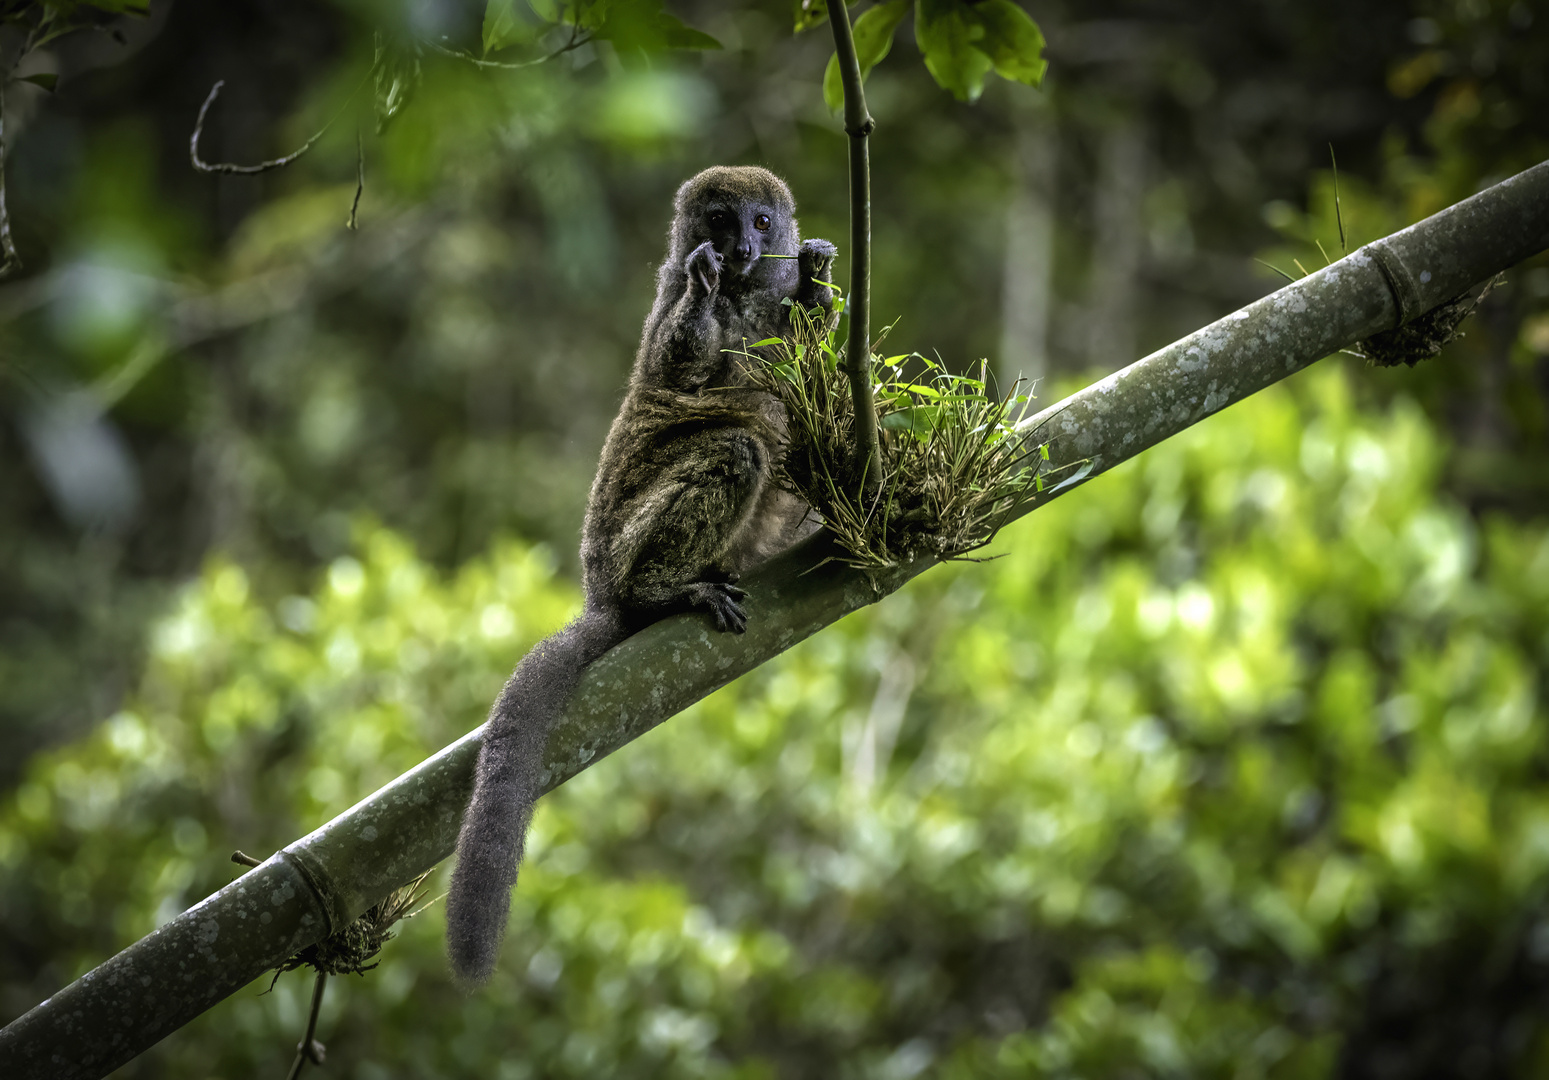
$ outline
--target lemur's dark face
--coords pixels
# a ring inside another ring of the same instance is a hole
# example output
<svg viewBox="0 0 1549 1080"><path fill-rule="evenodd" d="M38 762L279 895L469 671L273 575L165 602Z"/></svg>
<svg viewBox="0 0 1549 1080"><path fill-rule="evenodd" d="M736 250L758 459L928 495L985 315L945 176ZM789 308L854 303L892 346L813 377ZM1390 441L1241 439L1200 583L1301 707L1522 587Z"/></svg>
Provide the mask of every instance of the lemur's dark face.
<svg viewBox="0 0 1549 1080"><path fill-rule="evenodd" d="M681 261L704 242L711 242L721 260L719 288L737 293L785 289L796 273L794 261L787 261L798 253L799 235L791 193L777 176L757 166L714 166L689 179L680 187L675 200L672 239L677 254L673 262Z"/></svg>
<svg viewBox="0 0 1549 1080"><path fill-rule="evenodd" d="M711 198L707 202L701 220L705 238L711 240L724 261L723 270L739 276L746 276L757 270L764 255L782 249L780 242L785 231L782 219L788 217L777 207L754 201Z"/></svg>

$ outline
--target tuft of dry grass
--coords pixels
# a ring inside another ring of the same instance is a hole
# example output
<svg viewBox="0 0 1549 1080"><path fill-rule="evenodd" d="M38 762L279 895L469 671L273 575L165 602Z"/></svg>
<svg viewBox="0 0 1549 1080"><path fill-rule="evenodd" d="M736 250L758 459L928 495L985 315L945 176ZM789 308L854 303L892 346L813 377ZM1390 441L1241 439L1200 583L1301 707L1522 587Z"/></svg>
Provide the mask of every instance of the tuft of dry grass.
<svg viewBox="0 0 1549 1080"><path fill-rule="evenodd" d="M783 402L789 419L789 439L781 462L782 482L817 510L846 553L845 562L863 569L884 569L923 555L955 560L988 543L1014 512L1035 500L1046 489L1048 450L1036 431L1019 428L1032 399L1019 379L1006 399L992 399L986 389L986 366L982 361L977 377L949 373L941 364L917 353L886 357L872 355L873 389L881 437L882 481L874 499L865 498L853 465L854 411L832 329L796 308L792 339L759 342L765 349L762 360L748 353L755 382Z"/></svg>

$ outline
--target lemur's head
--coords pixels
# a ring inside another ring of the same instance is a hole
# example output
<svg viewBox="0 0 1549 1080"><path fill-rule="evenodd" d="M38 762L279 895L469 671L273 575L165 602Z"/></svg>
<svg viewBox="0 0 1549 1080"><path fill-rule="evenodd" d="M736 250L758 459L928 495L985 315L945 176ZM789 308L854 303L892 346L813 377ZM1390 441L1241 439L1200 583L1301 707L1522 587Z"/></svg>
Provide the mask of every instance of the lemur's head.
<svg viewBox="0 0 1549 1080"><path fill-rule="evenodd" d="M752 166L716 166L703 171L682 184L675 199L676 223L672 240L674 262L679 263L693 250L708 239L723 258L723 281L784 276L784 268L774 269L764 255L794 256L800 243L793 196L783 181L768 170Z"/></svg>

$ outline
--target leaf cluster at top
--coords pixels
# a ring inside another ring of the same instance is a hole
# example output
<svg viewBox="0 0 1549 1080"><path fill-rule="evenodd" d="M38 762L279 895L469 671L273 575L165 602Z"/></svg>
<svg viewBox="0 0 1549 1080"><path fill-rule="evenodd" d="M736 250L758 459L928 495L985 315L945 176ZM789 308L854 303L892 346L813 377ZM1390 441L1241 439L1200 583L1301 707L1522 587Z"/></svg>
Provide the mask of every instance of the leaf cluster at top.
<svg viewBox="0 0 1549 1080"><path fill-rule="evenodd" d="M1040 85L1048 63L1041 57L1045 40L1037 24L1012 0L885 0L862 13L853 24L853 37L862 77L888 55L897 28L913 7L915 37L926 66L939 85L964 102L979 98L989 73L1032 86ZM826 5L819 0L795 0L795 29L800 32L826 20ZM837 56L831 58L823 79L825 102L836 112L844 103Z"/></svg>

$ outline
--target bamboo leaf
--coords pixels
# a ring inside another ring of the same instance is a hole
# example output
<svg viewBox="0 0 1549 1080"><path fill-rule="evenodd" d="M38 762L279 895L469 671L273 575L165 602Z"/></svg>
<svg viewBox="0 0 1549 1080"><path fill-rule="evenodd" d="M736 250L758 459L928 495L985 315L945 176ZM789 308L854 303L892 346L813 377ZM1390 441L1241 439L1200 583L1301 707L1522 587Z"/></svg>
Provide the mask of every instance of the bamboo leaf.
<svg viewBox="0 0 1549 1080"><path fill-rule="evenodd" d="M867 10L855 20L852 31L858 61L863 81L874 66L888 55L898 26L909 10L912 0L889 0ZM824 99L830 110L836 113L842 110L844 104L842 83L837 55L832 55L824 74L823 89Z"/></svg>
<svg viewBox="0 0 1549 1080"><path fill-rule="evenodd" d="M994 68L991 58L975 44L985 36L985 29L975 16L971 7L956 0L918 0L915 28L917 42L924 56L925 65L939 85L950 92L960 101L971 102L977 100L983 89L984 77Z"/></svg>
<svg viewBox="0 0 1549 1080"><path fill-rule="evenodd" d="M709 35L685 25L682 21L661 9L661 0L610 0L605 4L597 4L597 23L594 33L598 39L611 41L618 50L640 54L649 54L671 49L720 49L720 43Z"/></svg>
<svg viewBox="0 0 1549 1080"><path fill-rule="evenodd" d="M1035 87L1040 86L1048 65L1042 56L1045 40L1041 30L1029 15L1012 0L984 0L973 9L985 28L985 36L980 47L990 56L996 73L1007 79Z"/></svg>
<svg viewBox="0 0 1549 1080"><path fill-rule="evenodd" d="M819 25L827 21L827 6L824 0L793 0L794 32L799 33ZM847 6L854 6L858 0L846 0Z"/></svg>
<svg viewBox="0 0 1549 1080"><path fill-rule="evenodd" d="M530 7L525 10L519 9L517 0L489 0L486 8L482 27L481 44L485 55L513 46L530 44L536 40L544 27L533 19Z"/></svg>

